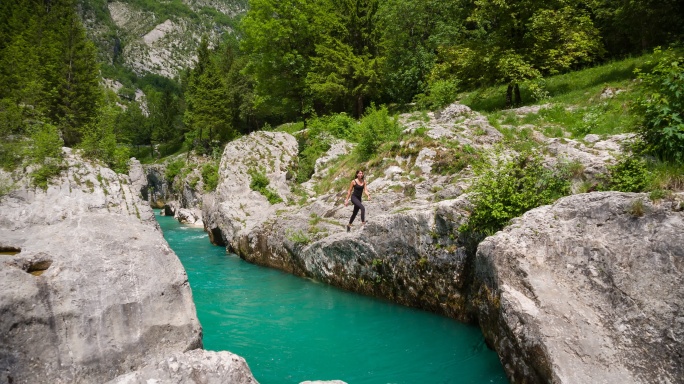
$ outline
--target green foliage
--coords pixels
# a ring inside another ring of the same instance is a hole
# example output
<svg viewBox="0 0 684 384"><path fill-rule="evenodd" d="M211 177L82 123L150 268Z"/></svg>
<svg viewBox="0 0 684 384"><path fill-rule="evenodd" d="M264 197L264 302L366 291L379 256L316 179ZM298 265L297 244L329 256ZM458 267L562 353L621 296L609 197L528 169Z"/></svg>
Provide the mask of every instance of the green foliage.
<svg viewBox="0 0 684 384"><path fill-rule="evenodd" d="M207 163L202 166L201 174L204 185L204 191L209 192L215 191L218 184L219 179L218 166L212 163Z"/></svg>
<svg viewBox="0 0 684 384"><path fill-rule="evenodd" d="M181 159L176 160L171 162L167 164L164 176L168 182L173 182L176 176L181 173L181 172L185 166L185 161Z"/></svg>
<svg viewBox="0 0 684 384"><path fill-rule="evenodd" d="M642 217L646 212L645 213L646 210L643 199L639 198L633 201L627 209L627 213L635 217Z"/></svg>
<svg viewBox="0 0 684 384"><path fill-rule="evenodd" d="M248 171L248 173L251 177L250 188L251 189L260 193L266 197L270 204L275 204L279 203L283 201L281 197L277 193L277 192L268 187L270 182L265 174L256 169L253 168Z"/></svg>
<svg viewBox="0 0 684 384"><path fill-rule="evenodd" d="M401 103L408 103L418 94L427 94L440 99L435 93L440 93L428 89L429 76L437 60L437 52L439 47L462 39L465 32L466 5L462 2L449 0L425 0L421 1L405 0L388 0L380 2L378 12L378 23L383 54L385 58L385 68L383 72L385 80L385 92L394 101Z"/></svg>
<svg viewBox="0 0 684 384"><path fill-rule="evenodd" d="M312 107L310 97L306 93L305 81L307 74L311 67L311 58L314 54L316 36L315 25L312 21L315 8L314 2L299 0L273 1L268 0L251 0L249 10L241 22L241 29L245 35L241 43L241 49L249 59L244 72L255 79L255 90L254 107L263 115L280 117L281 121L290 121L309 112Z"/></svg>
<svg viewBox="0 0 684 384"><path fill-rule="evenodd" d="M608 181L602 189L626 192L641 192L646 190L650 185L653 176L649 170L646 161L642 158L634 155L621 157L614 165L608 167L610 176Z"/></svg>
<svg viewBox="0 0 684 384"><path fill-rule="evenodd" d="M480 177L471 188L472 195L471 202L473 206L468 222L461 227L460 231L467 233L477 242L486 236L490 235L506 226L512 219L521 215L529 210L542 205L549 204L570 193L570 185L568 178L567 170L561 167L550 169L545 168L541 157L528 154L522 154L509 161L504 161L493 167L487 168L480 172Z"/></svg>
<svg viewBox="0 0 684 384"><path fill-rule="evenodd" d="M684 3L677 0L652 0L630 1L608 0L597 0L588 3L594 16L596 25L600 27L602 36L608 50L613 56L623 56L627 54L638 54L659 45L664 45L679 40L684 32Z"/></svg>
<svg viewBox="0 0 684 384"><path fill-rule="evenodd" d="M309 130L319 133L325 132L337 138L346 140L352 142L358 142L360 133L358 122L345 113L334 114L324 117L312 119L308 122Z"/></svg>
<svg viewBox="0 0 684 384"><path fill-rule="evenodd" d="M473 88L496 83L506 85L506 106L522 102L519 85L531 79L536 79L541 76L563 72L594 61L603 54L600 35L586 10L568 5L563 2L551 3L535 0L518 1L480 0L471 10L468 20L474 28L467 38L457 40L440 48L441 61L433 70L433 78L457 77L463 86Z"/></svg>
<svg viewBox="0 0 684 384"><path fill-rule="evenodd" d="M324 117L314 118L307 121L308 129L297 134L299 151L296 181L300 183L304 182L310 179L314 172L315 162L330 149L330 141L334 137L353 142L358 140L359 132L359 124L345 113L341 113Z"/></svg>
<svg viewBox="0 0 684 384"><path fill-rule="evenodd" d="M362 160L367 160L376 153L383 144L387 143L391 143L397 140L401 132L401 128L396 118L390 117L386 106L379 109L372 105L363 117L359 129L359 142L356 148L359 155Z"/></svg>
<svg viewBox="0 0 684 384"><path fill-rule="evenodd" d="M44 124L32 129L30 134L31 144L26 151L26 156L30 163L37 167L30 173L34 185L46 190L50 179L60 174L63 168L62 164L63 160L62 150L63 142L56 127L49 124Z"/></svg>
<svg viewBox="0 0 684 384"><path fill-rule="evenodd" d="M102 161L109 167L118 173L128 173L128 162L130 158L130 148L118 144L115 132L115 122L118 111L114 107L106 106L101 111L95 122L87 125L83 130L83 139L79 146L85 156L92 159L98 159Z"/></svg>
<svg viewBox="0 0 684 384"><path fill-rule="evenodd" d="M457 99L458 93L458 82L454 80L445 80L439 79L429 84L428 94L417 94L415 100L418 108L420 109L433 110L442 108L452 103Z"/></svg>
<svg viewBox="0 0 684 384"><path fill-rule="evenodd" d="M447 148L445 149L437 149L433 165L434 172L443 175L447 175L456 174L470 165L476 164L482 161L481 154L468 144L462 146L449 143L445 143Z"/></svg>
<svg viewBox="0 0 684 384"><path fill-rule="evenodd" d="M305 233L301 230L288 230L286 234L286 238L291 241L298 244L305 245L310 243L311 242L311 238Z"/></svg>
<svg viewBox="0 0 684 384"><path fill-rule="evenodd" d="M19 120L48 123L58 127L66 144L70 146L80 141L80 128L91 121L96 114L102 95L94 45L86 39L85 31L75 9L75 2L71 0L54 0L48 8L38 0L3 2L3 14L0 18L0 30L3 34L0 46L0 99L5 99L23 110L21 118L15 113L17 109L5 109L14 125L25 125Z"/></svg>
<svg viewBox="0 0 684 384"><path fill-rule="evenodd" d="M329 139L325 138L323 134L312 136L312 132L304 132L298 136L298 146L299 150L298 163L298 169L296 179L297 183L302 183L310 179L315 170L315 161L330 149Z"/></svg>
<svg viewBox="0 0 684 384"><path fill-rule="evenodd" d="M380 54L380 38L376 25L379 0L366 0L344 1L324 0L319 2L319 6L313 9L311 17L318 37L315 42L315 53L311 58L311 67L306 76L305 84L315 103L324 105L327 111L344 111L351 112L357 117L361 116L367 102L380 95L385 58Z"/></svg>
<svg viewBox="0 0 684 384"><path fill-rule="evenodd" d="M45 124L32 128L30 136L31 144L27 150L27 156L30 161L35 164L41 164L48 161L48 159L61 159L63 142L56 127L49 124Z"/></svg>
<svg viewBox="0 0 684 384"><path fill-rule="evenodd" d="M678 163L684 163L684 55L681 51L670 49L662 54L654 68L650 73L639 73L639 77L646 88L646 95L639 100L639 105L644 113L644 122L638 130L646 145L645 151L662 159Z"/></svg>

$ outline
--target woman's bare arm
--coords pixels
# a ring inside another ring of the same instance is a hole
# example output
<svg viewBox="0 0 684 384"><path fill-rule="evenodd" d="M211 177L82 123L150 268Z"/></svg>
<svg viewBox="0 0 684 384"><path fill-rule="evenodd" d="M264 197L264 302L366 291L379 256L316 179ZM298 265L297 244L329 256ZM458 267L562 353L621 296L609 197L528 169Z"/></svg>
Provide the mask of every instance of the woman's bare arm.
<svg viewBox="0 0 684 384"><path fill-rule="evenodd" d="M348 205L349 200L351 195L351 193L353 189L354 182L352 181L350 184L344 204L346 205L344 206Z"/></svg>

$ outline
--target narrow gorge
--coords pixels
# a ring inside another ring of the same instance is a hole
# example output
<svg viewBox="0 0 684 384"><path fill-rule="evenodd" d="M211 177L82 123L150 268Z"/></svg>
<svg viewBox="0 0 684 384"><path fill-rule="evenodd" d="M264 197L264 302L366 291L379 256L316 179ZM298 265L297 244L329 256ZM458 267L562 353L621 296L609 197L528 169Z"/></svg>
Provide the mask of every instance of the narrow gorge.
<svg viewBox="0 0 684 384"><path fill-rule="evenodd" d="M511 382L542 383L606 382L621 383L678 382L684 374L680 364L682 353L682 263L684 255L684 196L677 194L653 202L647 194L596 192L573 195L531 211L500 232L486 239L473 254L458 229L469 216L469 199L463 192L473 179L467 168L456 178L430 172L444 148L437 145L416 146L411 134L419 127L405 120L405 140L398 145L408 147L410 155L384 159L378 171L369 175L373 201L367 203L369 223L348 233L343 230L350 211L343 208L344 189L317 194L312 184L334 171L336 157L350 150L346 143L333 144L328 155L318 160L312 181L304 184L308 198L294 193L289 171L297 167L297 140L283 132L257 132L228 144L221 159L219 183L216 191L201 196L202 223L215 244L223 244L247 261L338 286L345 289L479 324L491 348L497 351ZM535 130L549 164L571 161L581 163L583 172L578 178L597 177L620 151L619 143L630 138L624 134L604 139L589 137L582 141L548 138ZM456 140L491 153L502 135L477 114L456 103L425 124L427 137L437 140ZM268 176L269 186L284 202L271 204L265 196L249 187L254 168Z"/></svg>
<svg viewBox="0 0 684 384"><path fill-rule="evenodd" d="M344 190L321 191L321 184L351 145L338 141L317 162L314 177L297 191L290 171L297 168L298 143L294 136L283 132L256 132L228 144L221 159L218 186L214 192L205 192L195 176L199 166L178 174L174 193L163 180L164 166L142 166L132 159L130 176L117 174L64 148L66 171L44 191L31 186L28 178L14 178L14 190L2 197L0 227L2 304L1 382L95 382L136 383L151 379L167 382L201 376L204 382L256 382L243 358L229 353L202 351L202 333L185 271L154 222L151 204L165 205L164 212L204 227L214 243L220 243L249 262L479 325L489 346L498 353L509 380L515 383L566 383L589 382L622 383L680 382L682 375L682 278L684 239L684 197L680 192L655 201L646 194L611 192L579 193L533 210L514 220L508 227L484 240L473 254L459 229L469 216L470 204L466 191L474 176L466 166L456 178L431 172L439 166L441 143L457 139L485 152L493 148L502 136L468 108L455 104L418 127L404 117L405 139L397 145L407 151L385 160L368 174L374 199L368 203L368 225L343 231L350 209L343 209ZM537 132L548 163L572 160L583 164L584 177L596 175L617 153L625 135L579 141L548 138ZM274 204L250 186L255 168L268 177L270 191L282 199Z"/></svg>

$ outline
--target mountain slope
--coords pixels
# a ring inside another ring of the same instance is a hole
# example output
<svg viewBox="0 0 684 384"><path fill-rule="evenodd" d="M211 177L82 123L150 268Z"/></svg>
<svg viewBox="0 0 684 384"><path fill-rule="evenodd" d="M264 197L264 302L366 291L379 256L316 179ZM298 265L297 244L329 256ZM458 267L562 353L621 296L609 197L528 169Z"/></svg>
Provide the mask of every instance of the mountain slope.
<svg viewBox="0 0 684 384"><path fill-rule="evenodd" d="M129 0L108 2L104 0L79 0L79 12L90 37L98 46L100 59L104 65L121 65L140 75L152 73L171 78L179 74L182 69L192 64L202 35L206 34L212 42L220 40L228 33L232 33L238 17L246 11L247 0L173 0L162 2L151 0Z"/></svg>

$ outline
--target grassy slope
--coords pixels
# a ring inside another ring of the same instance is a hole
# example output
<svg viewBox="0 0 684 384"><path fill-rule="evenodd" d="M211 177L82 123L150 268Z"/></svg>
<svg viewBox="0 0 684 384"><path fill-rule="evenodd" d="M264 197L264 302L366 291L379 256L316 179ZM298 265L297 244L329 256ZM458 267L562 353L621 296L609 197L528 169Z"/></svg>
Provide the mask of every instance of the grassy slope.
<svg viewBox="0 0 684 384"><path fill-rule="evenodd" d="M507 110L504 105L505 86L491 87L459 95L460 102L487 116L491 124L505 135L504 145L519 151L539 146L532 138L531 130L524 127L532 125L547 137L566 137L581 140L588 134L596 134L602 136L634 132L641 119L632 107L640 92L634 69L649 70L652 55L644 55L565 74L549 77L544 82L545 97L536 100L532 97L529 87L521 87L523 106L548 105L537 113L519 114L514 110ZM397 154L391 145L384 145L375 157L366 162L361 162L355 152L338 159L328 175L317 183L316 192L321 193L345 188L341 183L352 176L356 167L376 172L390 165L385 159L392 158ZM652 175L646 191L665 190L684 191L684 168L651 160L647 166ZM452 144L456 151L444 155L455 156L456 161L478 161L478 156L464 156L462 149ZM419 146L433 146L432 141L414 134L401 139L418 141ZM426 117L425 111L414 112L411 119L420 120L422 116ZM612 91L612 97L601 96Z"/></svg>
<svg viewBox="0 0 684 384"><path fill-rule="evenodd" d="M504 106L505 86L493 87L471 92L461 95L461 102L475 110L489 115L492 122L498 127L497 121L512 125L533 124L542 127L559 126L571 133L573 137L580 138L590 133L597 134L613 134L633 132L639 119L631 110L632 103L636 98L638 92L635 73L636 68L647 69L652 55L646 55L614 62L591 68L547 78L544 82L545 98L535 100L528 86L521 87L521 93L524 105L552 104L557 107L548 111L530 115L523 119L516 119L513 113L505 111ZM609 88L620 93L611 98L601 98L602 93ZM548 130L549 136L557 136L561 133Z"/></svg>

